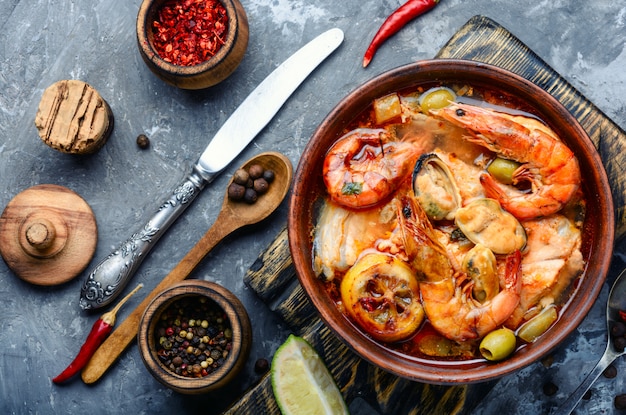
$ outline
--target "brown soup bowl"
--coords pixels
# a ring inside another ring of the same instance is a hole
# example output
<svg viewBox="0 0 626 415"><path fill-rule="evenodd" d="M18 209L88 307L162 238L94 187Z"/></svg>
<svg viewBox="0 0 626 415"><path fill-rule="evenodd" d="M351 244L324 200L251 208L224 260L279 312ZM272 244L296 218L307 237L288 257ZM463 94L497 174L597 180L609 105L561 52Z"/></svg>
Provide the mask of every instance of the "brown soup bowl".
<svg viewBox="0 0 626 415"><path fill-rule="evenodd" d="M418 62L386 72L360 86L341 101L320 124L304 150L296 172L290 203L288 221L289 246L300 283L322 319L339 338L363 359L395 375L412 380L435 384L475 383L491 380L516 371L540 359L562 342L584 319L600 292L609 269L614 239L614 208L608 180L600 158L592 142L574 117L554 98L541 88L518 76L500 68L472 61L452 60L431 60ZM586 201L586 217L582 231L582 252L585 263L582 276L571 284L577 285L570 299L551 328L533 343L521 345L509 358L498 362L476 359L469 361L439 361L409 356L393 350L374 340L342 314L313 270L312 237L320 207L326 195L322 174L324 159L329 147L342 135L355 118L371 105L374 99L405 89L421 87L425 89L441 85L461 84L492 91L501 103L512 103L544 120L574 152L578 158L582 175L582 186Z"/></svg>

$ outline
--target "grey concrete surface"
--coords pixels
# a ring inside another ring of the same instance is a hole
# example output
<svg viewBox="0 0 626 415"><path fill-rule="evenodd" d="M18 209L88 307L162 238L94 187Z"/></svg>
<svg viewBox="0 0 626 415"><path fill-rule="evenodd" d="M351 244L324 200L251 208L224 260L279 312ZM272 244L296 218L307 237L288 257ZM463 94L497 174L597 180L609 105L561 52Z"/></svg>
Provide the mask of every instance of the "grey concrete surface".
<svg viewBox="0 0 626 415"><path fill-rule="evenodd" d="M362 53L384 18L402 1L320 0L242 0L250 22L249 46L242 64L229 79L214 87L196 92L178 90L161 82L144 65L136 47L135 22L140 0L0 0L0 209L19 192L36 184L53 183L73 189L91 205L98 223L98 247L89 269L138 229L179 182L222 123L256 85L295 50L326 29L339 26L345 33L345 43L301 86L272 121L234 163L233 167L261 151L282 151L295 165L314 128L341 98L363 82L384 71L416 60L432 58L454 33L474 14L489 16L517 36L624 129L626 123L626 0L486 1L442 0L436 9L408 25L382 47L367 70L361 67ZM60 388L49 380L71 361L98 315L82 312L77 304L83 275L59 287L41 288L22 282L0 260L0 412L4 414L98 414L219 413L260 377L252 371L256 358L270 358L288 334L287 328L243 282L243 274L286 222L286 204L269 221L223 241L191 276L216 281L240 296L250 314L254 329L254 346L245 370L230 387L217 393L193 397L176 394L153 380L144 367L136 347L130 348L100 382L89 387L78 380ZM545 413L550 406L564 400L604 351L604 303L608 287L578 332L551 356L552 363L541 362L501 380L475 412L484 414L517 413ZM109 103L115 116L115 127L109 142L95 155L81 158L58 153L41 142L33 122L42 90L59 79L80 79L93 85ZM226 171L202 194L156 246L129 287L142 280L149 290L166 275L214 222L231 169ZM582 404L577 413L614 413L612 397L626 391L625 365L619 361L617 379L600 379L593 389L592 398ZM625 246L617 245L612 277L623 267ZM151 137L150 150L140 150L134 142L141 132ZM559 386L556 395L545 396L541 386L549 380ZM137 303L135 299L120 314L120 319ZM354 413L366 413L364 408L354 405Z"/></svg>

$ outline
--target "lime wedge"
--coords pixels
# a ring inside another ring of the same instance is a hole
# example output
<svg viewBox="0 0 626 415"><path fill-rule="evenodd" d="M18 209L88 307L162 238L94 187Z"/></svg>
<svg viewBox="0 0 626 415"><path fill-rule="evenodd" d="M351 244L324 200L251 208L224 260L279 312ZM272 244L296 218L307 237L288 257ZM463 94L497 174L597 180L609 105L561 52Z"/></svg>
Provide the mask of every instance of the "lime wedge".
<svg viewBox="0 0 626 415"><path fill-rule="evenodd" d="M349 414L348 410L340 391L321 358L308 342L302 338L291 334L282 346L277 350L272 361L271 372L271 377L273 392L279 407L283 415L295 414L300 415Z"/></svg>

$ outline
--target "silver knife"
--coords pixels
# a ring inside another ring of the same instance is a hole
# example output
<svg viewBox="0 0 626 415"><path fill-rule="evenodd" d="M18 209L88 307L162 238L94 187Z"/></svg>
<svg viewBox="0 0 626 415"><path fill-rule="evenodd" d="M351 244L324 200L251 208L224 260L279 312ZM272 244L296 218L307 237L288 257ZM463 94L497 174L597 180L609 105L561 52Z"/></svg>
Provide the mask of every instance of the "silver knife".
<svg viewBox="0 0 626 415"><path fill-rule="evenodd" d="M342 43L344 35L340 29L336 28L323 33L296 52L262 81L241 104L218 131L193 167L191 172L164 203L141 230L134 234L117 249L95 267L81 287L80 307L84 310L101 308L111 303L122 291L149 252L164 233L192 202L206 185L212 182L219 173L231 163L269 122L290 96L315 68Z"/></svg>

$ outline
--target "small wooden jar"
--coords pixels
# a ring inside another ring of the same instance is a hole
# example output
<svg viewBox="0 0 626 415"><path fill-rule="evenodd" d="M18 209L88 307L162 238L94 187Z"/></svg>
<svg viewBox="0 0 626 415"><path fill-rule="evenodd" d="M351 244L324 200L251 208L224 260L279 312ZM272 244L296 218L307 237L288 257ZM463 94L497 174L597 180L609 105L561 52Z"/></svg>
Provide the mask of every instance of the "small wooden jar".
<svg viewBox="0 0 626 415"><path fill-rule="evenodd" d="M216 54L204 62L191 66L175 65L161 58L154 47L153 21L157 18L158 11L168 0L144 0L140 7L137 18L136 28L139 51L144 61L152 72L166 82L182 89L203 89L217 84L227 78L240 64L247 48L249 33L247 15L239 0L219 0L225 8L228 19L228 28L224 43Z"/></svg>
<svg viewBox="0 0 626 415"><path fill-rule="evenodd" d="M49 86L42 95L35 118L35 122L39 135L43 142L54 149L64 153L73 154L91 154L99 150L106 142L112 131L114 122L112 111L107 103L91 85L79 80L61 80Z"/></svg>
<svg viewBox="0 0 626 415"><path fill-rule="evenodd" d="M177 284L157 295L145 310L141 320L138 332L138 342L141 356L147 369L156 380L177 392L185 394L200 394L223 387L235 377L244 366L248 357L252 341L252 330L248 315L243 305L235 295L220 285L205 280L188 280ZM211 302L222 310L228 320L232 334L228 355L217 369L202 377L190 377L177 374L165 364L159 355L158 350L157 326L163 315L170 307L175 306L182 300L194 301L202 299Z"/></svg>

